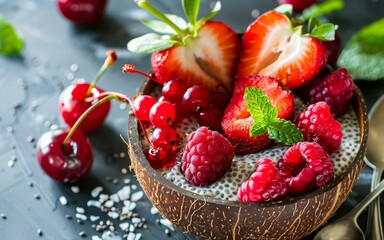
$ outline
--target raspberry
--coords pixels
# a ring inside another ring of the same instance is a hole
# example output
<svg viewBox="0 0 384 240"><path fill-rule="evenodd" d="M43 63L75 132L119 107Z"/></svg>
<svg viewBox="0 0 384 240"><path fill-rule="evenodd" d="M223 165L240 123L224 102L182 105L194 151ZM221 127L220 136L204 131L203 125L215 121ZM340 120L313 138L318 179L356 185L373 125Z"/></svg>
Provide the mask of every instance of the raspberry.
<svg viewBox="0 0 384 240"><path fill-rule="evenodd" d="M264 202L277 200L285 196L287 192L287 186L284 179L276 167L271 159L265 158L261 158L257 164L256 171L252 174L250 178L243 183L238 190L237 195L238 200L242 202Z"/></svg>
<svg viewBox="0 0 384 240"><path fill-rule="evenodd" d="M318 102L318 103L310 105L306 111L300 113L297 117L295 123L297 127L301 130L306 141L315 142L319 143L326 151L330 154L336 151L339 147L341 143L342 139L342 134L341 130L342 126L339 122L332 117L329 106L324 102Z"/></svg>
<svg viewBox="0 0 384 240"><path fill-rule="evenodd" d="M333 180L334 168L329 156L320 145L314 142L299 142L288 149L285 153L282 159L279 160L278 164L278 168L285 179L288 187L288 192L295 194L300 193L308 192L316 188L321 187Z"/></svg>
<svg viewBox="0 0 384 240"><path fill-rule="evenodd" d="M322 78L318 78L309 84L307 94L305 98L311 104L321 101L325 101L330 107L332 113L337 117L344 115L350 108L350 101L353 96L354 92L354 83L351 77L348 73L347 69L343 68L340 68L323 79Z"/></svg>
<svg viewBox="0 0 384 240"><path fill-rule="evenodd" d="M187 181L191 184L197 186L207 186L213 183L222 176L223 176L230 167L234 156L234 148L227 139L217 132L209 130L207 127L201 127L189 135L188 141L181 160L181 169L184 174Z"/></svg>

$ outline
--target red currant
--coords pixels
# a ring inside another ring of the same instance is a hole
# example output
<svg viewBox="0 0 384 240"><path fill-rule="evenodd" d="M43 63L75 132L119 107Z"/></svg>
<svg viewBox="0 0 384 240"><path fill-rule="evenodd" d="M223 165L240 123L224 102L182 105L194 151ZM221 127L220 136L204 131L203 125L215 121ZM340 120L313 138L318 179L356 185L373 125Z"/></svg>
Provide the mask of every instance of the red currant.
<svg viewBox="0 0 384 240"><path fill-rule="evenodd" d="M150 165L155 169L159 169L164 168L171 167L175 164L176 160L176 156L173 153L161 148L151 148L145 152L147 158Z"/></svg>
<svg viewBox="0 0 384 240"><path fill-rule="evenodd" d="M210 103L215 105L221 109L223 110L228 106L230 99L230 97L226 94L219 92L215 92L217 93L213 93L210 98Z"/></svg>
<svg viewBox="0 0 384 240"><path fill-rule="evenodd" d="M171 150L174 145L176 144L177 140L177 134L175 129L170 127L164 127L162 128L155 128L153 131L151 139L152 144L156 147L160 147L166 150Z"/></svg>
<svg viewBox="0 0 384 240"><path fill-rule="evenodd" d="M133 111L137 119L143 121L148 121L149 119L149 114L150 110L157 101L151 96L147 95L140 95L135 98L133 102Z"/></svg>
<svg viewBox="0 0 384 240"><path fill-rule="evenodd" d="M170 80L164 84L162 90L162 94L165 98L174 103L180 101L187 88L186 87L180 80Z"/></svg>
<svg viewBox="0 0 384 240"><path fill-rule="evenodd" d="M202 108L206 107L209 103L210 99L210 95L208 90L202 86L195 85L187 89L183 96L182 101L183 106L189 111L198 111Z"/></svg>
<svg viewBox="0 0 384 240"><path fill-rule="evenodd" d="M149 117L150 120L152 124L156 127L168 127L172 125L175 119L176 115L176 111L174 105L166 101L162 102L158 102L154 104L150 110Z"/></svg>
<svg viewBox="0 0 384 240"><path fill-rule="evenodd" d="M200 126L205 126L212 130L219 130L221 127L221 123L223 116L223 112L218 106L214 105L208 105L208 106L202 109L199 113L198 122Z"/></svg>

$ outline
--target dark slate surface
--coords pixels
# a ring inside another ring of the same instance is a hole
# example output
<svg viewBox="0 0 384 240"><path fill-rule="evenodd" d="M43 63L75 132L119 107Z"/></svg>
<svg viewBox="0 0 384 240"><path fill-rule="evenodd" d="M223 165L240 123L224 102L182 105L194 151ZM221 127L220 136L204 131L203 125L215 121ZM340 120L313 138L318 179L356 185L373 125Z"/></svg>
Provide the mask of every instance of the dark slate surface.
<svg viewBox="0 0 384 240"><path fill-rule="evenodd" d="M60 92L74 80L80 78L91 81L104 60L106 51L112 49L118 53L119 60L103 77L99 84L103 88L113 91L120 91L130 96L134 95L142 80L140 76L123 74L120 67L125 63L135 64L138 69L146 71L150 68L149 57L129 53L126 49L126 44L129 39L147 32L137 19L148 16L131 1L110 1L103 21L95 27L82 27L73 25L61 16L54 0L44 1L20 0L7 1L0 0L0 11L20 32L25 42L25 49L21 57L7 58L0 56L0 239L90 239L103 236L103 232L96 231L93 225L97 225L100 221L109 222L115 229L117 240L125 234L118 224L125 222L131 223L131 220L120 221L109 217L107 213L86 205L92 199L91 192L96 186L101 186L104 194L111 195L128 185L132 188L137 187L133 192L140 192L139 187L132 172L125 173L130 163L122 137L126 139L128 107L114 101L112 110L103 127L89 136L94 148L95 160L91 173L84 179L77 183L71 185L54 182L42 172L36 161L34 145L41 134L53 126L64 126L58 114L57 99ZM343 41L347 39L360 27L382 17L383 0L370 1L350 0L343 11L332 16L333 20L338 23ZM236 1L224 0L222 12L215 19L224 21L241 33L254 18L251 13L263 12L277 5L275 1L259 0ZM167 227L158 223L161 218L159 214L150 214L151 205L145 196L138 203L133 213L146 220L147 228L136 229L135 233L142 233L142 239L195 239L176 230L167 235ZM336 218L352 207L368 193L371 170L364 169L354 189L348 199L334 218ZM357 81L366 97L368 108L384 91L383 81L371 82ZM164 0L155 4L167 12L182 13L179 1ZM77 207L83 208L88 219L80 223L76 220ZM60 196L65 196L68 201L68 205L62 205L59 201ZM122 210L123 202L113 204ZM90 216L101 217L96 221L91 221ZM73 187L80 189L78 193L72 191ZM85 232L86 236L79 236L80 232ZM363 215L359 221L365 223ZM40 228L42 235L38 234Z"/></svg>

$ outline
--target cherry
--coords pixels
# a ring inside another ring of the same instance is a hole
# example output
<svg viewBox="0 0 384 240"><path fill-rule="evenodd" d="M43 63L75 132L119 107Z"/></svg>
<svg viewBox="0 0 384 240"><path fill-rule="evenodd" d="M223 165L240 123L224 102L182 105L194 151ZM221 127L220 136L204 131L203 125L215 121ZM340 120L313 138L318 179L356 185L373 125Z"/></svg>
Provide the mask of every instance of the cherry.
<svg viewBox="0 0 384 240"><path fill-rule="evenodd" d="M57 0L58 7L63 16L69 20L77 24L86 25L91 25L95 24L101 20L104 14L105 8L107 4L107 0Z"/></svg>
<svg viewBox="0 0 384 240"><path fill-rule="evenodd" d="M91 168L93 161L93 154L91 146L85 135L79 130L75 131L67 143L64 144L66 137L70 131L69 129L58 129L56 130L44 133L40 138L37 144L37 158L40 165L45 172L52 178L61 182L75 182L84 176Z"/></svg>
<svg viewBox="0 0 384 240"><path fill-rule="evenodd" d="M59 108L61 116L64 122L68 124L69 126L73 126L79 117L91 106L102 99L102 97L104 90L100 88L95 86L97 82L108 67L112 65L117 59L116 54L114 51L107 52L107 57L103 65L95 77L91 84L87 83L77 83L69 86L60 94L59 101ZM89 114L87 117L79 127L84 133L92 132L99 128L102 125L108 114L110 109L110 103L108 102L101 106L95 111Z"/></svg>
<svg viewBox="0 0 384 240"><path fill-rule="evenodd" d="M103 89L96 87L93 88L89 97L93 98L92 101L85 101L87 92L91 84L88 83L79 83L68 86L62 93L59 98L59 108L62 119L70 126L73 126L79 117L93 104L101 99L100 96L104 91ZM110 102L106 102L108 103L102 105L95 111L89 114L79 127L83 132L87 133L92 132L96 130L102 125L108 114L110 109Z"/></svg>
<svg viewBox="0 0 384 240"><path fill-rule="evenodd" d="M337 61L341 50L341 39L339 35L337 34L335 34L335 39L331 41L324 41L322 42L326 49L328 57L327 63L332 66L336 66Z"/></svg>

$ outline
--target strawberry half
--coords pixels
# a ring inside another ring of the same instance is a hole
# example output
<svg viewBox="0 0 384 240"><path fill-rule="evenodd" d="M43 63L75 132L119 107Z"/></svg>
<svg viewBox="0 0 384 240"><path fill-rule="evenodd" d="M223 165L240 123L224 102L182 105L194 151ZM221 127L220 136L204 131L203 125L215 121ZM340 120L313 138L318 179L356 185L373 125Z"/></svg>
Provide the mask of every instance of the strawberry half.
<svg viewBox="0 0 384 240"><path fill-rule="evenodd" d="M216 92L219 87L224 87L226 93L232 92L237 67L238 57L240 53L240 43L237 34L225 24L221 22L207 21L201 28L198 33L199 37L188 39L185 45L176 45L168 49L153 53L151 60L153 70L156 78L163 82L173 79L181 79L187 86L202 85L212 92Z"/></svg>
<svg viewBox="0 0 384 240"><path fill-rule="evenodd" d="M232 98L228 106L225 111L222 123L222 127L228 139L233 145L236 151L236 153L242 155L257 152L270 146L274 142L269 138L267 133L259 135L254 137L250 137L250 128L254 121L247 109L244 94L246 87L255 87L261 89L268 98L273 106L278 108L278 118L285 119L291 119L293 116L295 106L294 105L294 97L289 91L285 90L280 86L280 82L275 78L258 75L253 75L237 80Z"/></svg>
<svg viewBox="0 0 384 240"><path fill-rule="evenodd" d="M237 75L239 79L251 75L258 74L278 78L286 88L291 89L299 87L314 77L324 66L327 60L326 50L320 41L309 35L302 35L302 26L293 26L290 19L285 15L273 10L265 13L253 22L247 29L242 38L242 50Z"/></svg>
<svg viewBox="0 0 384 240"><path fill-rule="evenodd" d="M128 44L128 50L140 53L152 53L151 61L153 70L158 82L163 84L172 79L178 79L184 82L187 87L195 85L202 85L212 92L216 92L220 91L230 95L233 90L235 78L240 52L240 42L238 36L232 29L222 22L208 21L217 14L221 7L219 0L211 12L199 20L197 20L199 1L195 0L183 1L184 11L189 21L188 23L182 18L174 15L164 14L159 11L145 0L137 0L136 2L139 6L161 20L146 20L142 22L160 34L151 33L131 40Z"/></svg>

